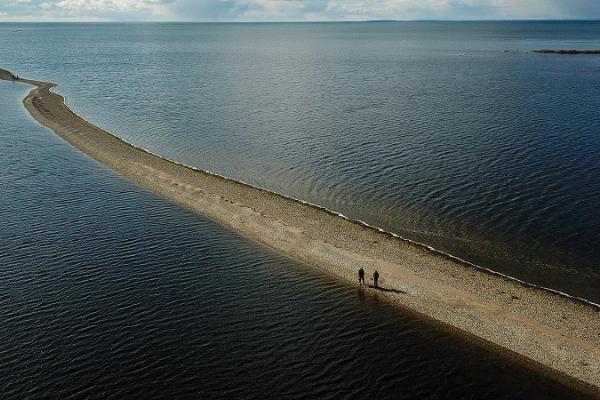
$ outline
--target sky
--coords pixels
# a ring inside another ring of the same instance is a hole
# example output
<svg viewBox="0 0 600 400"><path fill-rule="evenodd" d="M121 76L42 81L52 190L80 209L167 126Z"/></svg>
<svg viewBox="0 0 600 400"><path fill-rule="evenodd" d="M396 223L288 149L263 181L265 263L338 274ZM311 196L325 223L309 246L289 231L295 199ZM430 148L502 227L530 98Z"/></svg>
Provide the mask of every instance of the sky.
<svg viewBox="0 0 600 400"><path fill-rule="evenodd" d="M255 21L378 20L384 19L411 20L434 19L464 20L501 19L600 19L600 0L0 0L0 21Z"/></svg>

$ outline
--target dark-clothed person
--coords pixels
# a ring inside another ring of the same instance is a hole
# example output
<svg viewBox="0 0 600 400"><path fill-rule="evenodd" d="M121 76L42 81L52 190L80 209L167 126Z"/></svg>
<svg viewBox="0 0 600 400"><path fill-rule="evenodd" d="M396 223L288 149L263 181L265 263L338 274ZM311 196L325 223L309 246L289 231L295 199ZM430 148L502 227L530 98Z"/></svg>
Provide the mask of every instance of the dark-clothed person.
<svg viewBox="0 0 600 400"><path fill-rule="evenodd" d="M365 282L365 272L363 268L361 267L358 272L359 278L359 284L362 286Z"/></svg>
<svg viewBox="0 0 600 400"><path fill-rule="evenodd" d="M377 270L373 273L374 287L376 287L377 289L378 285L379 274Z"/></svg>

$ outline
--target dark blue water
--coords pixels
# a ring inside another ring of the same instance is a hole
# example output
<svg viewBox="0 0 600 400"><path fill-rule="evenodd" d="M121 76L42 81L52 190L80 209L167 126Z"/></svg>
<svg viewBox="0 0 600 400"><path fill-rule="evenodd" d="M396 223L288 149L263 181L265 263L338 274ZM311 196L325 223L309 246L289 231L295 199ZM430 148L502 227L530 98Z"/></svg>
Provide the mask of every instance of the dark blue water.
<svg viewBox="0 0 600 400"><path fill-rule="evenodd" d="M384 300L343 284L313 268L300 265L140 189L70 147L51 132L37 125L20 105L28 87L0 81L0 149L0 222L0 396L3 400L40 399L338 399L535 399L584 398L579 394L502 357L487 352L389 305Z"/></svg>
<svg viewBox="0 0 600 400"><path fill-rule="evenodd" d="M86 118L136 144L179 161L313 202L515 277L600 302L600 117L600 56L538 55L529 51L539 48L600 48L600 22L518 22L512 23L336 23L296 24L0 24L1 64L22 75L58 82L70 105Z"/></svg>

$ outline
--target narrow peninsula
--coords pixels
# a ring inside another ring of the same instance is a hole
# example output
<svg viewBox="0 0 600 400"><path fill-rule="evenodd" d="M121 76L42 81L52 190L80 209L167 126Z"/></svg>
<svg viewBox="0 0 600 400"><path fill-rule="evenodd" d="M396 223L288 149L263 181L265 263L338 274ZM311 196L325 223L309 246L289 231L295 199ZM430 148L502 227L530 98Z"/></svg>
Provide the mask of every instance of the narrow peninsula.
<svg viewBox="0 0 600 400"><path fill-rule="evenodd" d="M217 175L176 163L132 145L88 122L69 109L62 96L53 92L54 84L21 78L17 81L35 86L24 99L24 106L38 122L52 130L76 148L131 180L165 198L288 255L312 265L354 285L358 285L357 266L364 266L368 274L377 268L381 276L380 289L370 288L365 289L454 331L480 344L541 369L565 383L595 394L600 394L600 309L595 306L486 271L356 221L352 221L328 210ZM13 81L13 73L0 69L0 78Z"/></svg>
<svg viewBox="0 0 600 400"><path fill-rule="evenodd" d="M600 55L600 50L563 50L542 49L538 50L534 50L533 53L548 54L552 54L575 55Z"/></svg>

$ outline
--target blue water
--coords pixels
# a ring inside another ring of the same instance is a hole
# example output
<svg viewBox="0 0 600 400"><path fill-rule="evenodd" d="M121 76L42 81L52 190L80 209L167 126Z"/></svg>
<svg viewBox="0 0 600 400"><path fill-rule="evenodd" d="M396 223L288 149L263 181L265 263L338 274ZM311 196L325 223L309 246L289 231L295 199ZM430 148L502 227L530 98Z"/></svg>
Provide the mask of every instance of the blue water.
<svg viewBox="0 0 600 400"><path fill-rule="evenodd" d="M600 48L600 22L487 23L339 23L281 24L0 24L1 64L23 76L57 82L72 108L88 119L138 145L182 162L313 202L489 268L541 285L600 302L600 121L600 56L537 55L530 51L539 48Z"/></svg>
<svg viewBox="0 0 600 400"><path fill-rule="evenodd" d="M358 399L370 398L393 399L549 399L586 397L501 356L489 352L426 323L378 298L311 268L289 260L139 188L70 147L58 137L32 120L21 105L27 86L0 81L0 148L0 192L0 396L3 400L42 399Z"/></svg>

